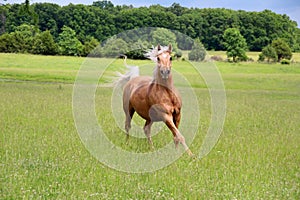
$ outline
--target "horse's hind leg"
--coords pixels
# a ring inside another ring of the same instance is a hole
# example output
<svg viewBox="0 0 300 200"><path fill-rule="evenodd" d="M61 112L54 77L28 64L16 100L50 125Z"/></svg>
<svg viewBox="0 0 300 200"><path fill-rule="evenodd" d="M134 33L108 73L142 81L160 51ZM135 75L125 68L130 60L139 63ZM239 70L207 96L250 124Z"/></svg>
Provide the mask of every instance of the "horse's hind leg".
<svg viewBox="0 0 300 200"><path fill-rule="evenodd" d="M144 129L145 135L146 135L151 148L153 149L154 147L153 148L153 143L151 137L151 127L153 123L153 122L149 120L149 121L147 120L145 124Z"/></svg>
<svg viewBox="0 0 300 200"><path fill-rule="evenodd" d="M128 105L128 109L124 109L124 110L126 117L125 124L126 136L128 142L129 136L129 131L131 127L131 123L132 117L135 111L133 107L130 105Z"/></svg>

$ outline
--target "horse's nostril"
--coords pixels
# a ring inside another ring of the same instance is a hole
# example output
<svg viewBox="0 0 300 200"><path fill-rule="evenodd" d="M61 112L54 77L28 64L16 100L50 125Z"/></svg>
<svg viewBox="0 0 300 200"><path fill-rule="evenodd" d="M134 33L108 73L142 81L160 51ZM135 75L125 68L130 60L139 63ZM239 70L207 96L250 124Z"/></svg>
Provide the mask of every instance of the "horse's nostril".
<svg viewBox="0 0 300 200"><path fill-rule="evenodd" d="M161 75L162 74L166 74L164 75L170 74L170 70L160 70Z"/></svg>

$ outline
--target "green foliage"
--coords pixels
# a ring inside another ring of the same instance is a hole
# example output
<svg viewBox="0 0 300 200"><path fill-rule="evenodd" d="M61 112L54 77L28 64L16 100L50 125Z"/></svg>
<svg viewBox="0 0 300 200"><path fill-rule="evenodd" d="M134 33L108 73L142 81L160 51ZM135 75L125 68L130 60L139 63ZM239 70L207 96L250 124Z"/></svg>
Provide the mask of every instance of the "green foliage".
<svg viewBox="0 0 300 200"><path fill-rule="evenodd" d="M0 35L6 32L5 27L6 23L6 19L7 11L8 11L7 7L1 6L0 4Z"/></svg>
<svg viewBox="0 0 300 200"><path fill-rule="evenodd" d="M152 32L152 40L153 44L157 45L158 44L163 45L161 46L166 46L170 44L172 45L173 51L177 52L178 46L177 48L176 35L174 33L167 29L163 28L157 28L156 30Z"/></svg>
<svg viewBox="0 0 300 200"><path fill-rule="evenodd" d="M194 61L203 61L205 59L206 53L204 46L202 44L198 38L194 41L194 44L192 48L191 52L189 52L188 57L189 60Z"/></svg>
<svg viewBox="0 0 300 200"><path fill-rule="evenodd" d="M23 53L30 53L32 50L32 44L34 40L34 38L36 34L34 26L32 25L23 24L23 25L16 27L16 31L9 34L6 34L2 35L0 40L1 42L0 47L3 51L4 52Z"/></svg>
<svg viewBox="0 0 300 200"><path fill-rule="evenodd" d="M39 21L38 25L40 30L43 31L49 30L52 36L56 38L57 38L59 33L58 22L58 13L60 9L60 6L55 4L47 3L38 3L33 5L35 13L39 16Z"/></svg>
<svg viewBox="0 0 300 200"><path fill-rule="evenodd" d="M109 39L108 39L102 49L103 55L103 56L108 57L119 57L121 53L122 54L126 54L128 52L129 48L128 44L123 40L124 39L114 37Z"/></svg>
<svg viewBox="0 0 300 200"><path fill-rule="evenodd" d="M102 9L110 9L114 7L114 6L111 1L105 0L100 0L102 1L97 1L93 2L93 4L91 5L98 7L100 7Z"/></svg>
<svg viewBox="0 0 300 200"><path fill-rule="evenodd" d="M37 54L50 55L54 55L58 53L58 45L55 43L50 31L44 31L43 33L37 34L34 40L32 49L32 53Z"/></svg>
<svg viewBox="0 0 300 200"><path fill-rule="evenodd" d="M247 58L246 54L247 46L246 40L244 38L240 33L238 29L234 28L229 28L228 30L227 28L223 35L224 43L223 43L225 47L227 56L229 58L233 57L233 62L237 62L239 60L246 60Z"/></svg>
<svg viewBox="0 0 300 200"><path fill-rule="evenodd" d="M277 60L279 62L283 59L288 59L289 61L292 57L292 54L291 49L286 42L282 39L275 39L277 40L273 40L271 45L275 50L278 57Z"/></svg>
<svg viewBox="0 0 300 200"><path fill-rule="evenodd" d="M12 35L8 33L3 33L5 34L0 35L0 52L2 52L9 53L14 52L14 45L12 39Z"/></svg>
<svg viewBox="0 0 300 200"><path fill-rule="evenodd" d="M151 46L151 45L148 41L139 39L138 41L134 42L129 44L130 48L129 52L126 52L126 56L131 59L141 59L139 60L147 59L144 55Z"/></svg>
<svg viewBox="0 0 300 200"><path fill-rule="evenodd" d="M70 27L64 26L62 29L62 33L59 34L58 40L59 50L62 55L79 56L83 53L83 46L76 36L76 32L72 29Z"/></svg>
<svg viewBox="0 0 300 200"><path fill-rule="evenodd" d="M300 38L299 29L296 23L291 20L287 15L280 15L268 10L260 12L255 12L237 11L221 8L212 9L186 8L174 3L169 7L165 7L158 5L153 5L149 7L143 7L135 8L132 6L116 6L110 1L96 1L92 5L72 4L65 6L61 6L49 3L38 3L29 5L28 0L26 4L16 4L0 6L0 33L11 33L16 31L16 28L23 24L34 25L36 32L49 30L56 43L63 27L68 26L76 32L77 39L83 43L92 37L102 42L116 34L129 30L144 27L159 27L178 31L194 39L199 38L204 47L209 50L225 50L223 34L225 30L231 27L238 27L248 46L250 51L260 51L274 40L278 38L283 38L293 51L300 51ZM179 49L186 50L190 50L193 44L192 40L182 40L182 36L175 33L177 37L176 42ZM150 42L148 38L142 39ZM27 52L27 50L22 50L22 52ZM127 43L129 41L123 38Z"/></svg>
<svg viewBox="0 0 300 200"><path fill-rule="evenodd" d="M282 59L281 62L281 64L285 65L289 65L290 64L290 60L284 59Z"/></svg>
<svg viewBox="0 0 300 200"><path fill-rule="evenodd" d="M37 28L39 17L38 19L38 15L35 12L31 5L30 4L29 0L25 0L25 1L24 5L23 3L19 10L19 14L21 15L25 15L29 16L30 19L31 17L31 23L35 25Z"/></svg>
<svg viewBox="0 0 300 200"><path fill-rule="evenodd" d="M84 50L83 55L86 56L90 54L92 56L96 56L93 54L95 49L99 44L99 42L93 37L90 38L86 41L84 43Z"/></svg>
<svg viewBox="0 0 300 200"><path fill-rule="evenodd" d="M181 50L177 50L175 56L175 57L180 58L184 55L183 54Z"/></svg>
<svg viewBox="0 0 300 200"><path fill-rule="evenodd" d="M263 60L267 59L267 62L276 62L278 58L275 48L272 47L272 45L269 45L267 46L262 49L262 53L259 56L259 61L265 61Z"/></svg>
<svg viewBox="0 0 300 200"><path fill-rule="evenodd" d="M50 32L51 31L45 31L41 33L37 32L36 31L34 26L32 25L23 24L23 25L16 27L15 31L8 34L7 33L0 36L0 52L15 53L28 53L48 55L54 55L58 53L58 47L53 38Z"/></svg>

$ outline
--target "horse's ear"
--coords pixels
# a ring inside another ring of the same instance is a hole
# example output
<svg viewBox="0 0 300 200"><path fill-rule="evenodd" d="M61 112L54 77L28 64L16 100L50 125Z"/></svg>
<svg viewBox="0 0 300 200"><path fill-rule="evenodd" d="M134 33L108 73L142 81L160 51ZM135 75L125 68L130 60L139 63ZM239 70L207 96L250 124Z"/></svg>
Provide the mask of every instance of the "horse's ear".
<svg viewBox="0 0 300 200"><path fill-rule="evenodd" d="M169 52L172 52L172 44L169 44L168 49Z"/></svg>
<svg viewBox="0 0 300 200"><path fill-rule="evenodd" d="M158 44L157 49L159 52L161 49L161 48L160 44Z"/></svg>

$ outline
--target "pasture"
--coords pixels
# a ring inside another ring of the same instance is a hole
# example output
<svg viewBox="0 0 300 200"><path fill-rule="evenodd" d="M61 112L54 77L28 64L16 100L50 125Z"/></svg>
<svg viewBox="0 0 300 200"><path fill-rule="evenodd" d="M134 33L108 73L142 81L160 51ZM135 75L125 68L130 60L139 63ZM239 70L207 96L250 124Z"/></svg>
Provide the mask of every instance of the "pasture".
<svg viewBox="0 0 300 200"><path fill-rule="evenodd" d="M222 133L217 144L209 154L201 160L190 158L185 154L169 166L151 173L135 174L120 172L103 165L89 153L82 143L75 127L72 110L72 96L74 79L85 58L41 56L9 54L0 54L0 165L0 199L200 199L299 199L300 195L300 111L300 63L290 65L247 63L232 64L220 62L216 64L222 76L226 90L227 102L226 119ZM107 135L116 145L128 150L142 152L150 151L146 138L131 138L127 146L124 132L113 123L110 103L112 88L104 87L97 90L95 94L97 117ZM209 93L204 81L186 61L173 61L173 68L185 76L195 91L201 113L198 131L190 148L197 155L209 126L211 115ZM153 137L154 146L159 147L172 140L171 132L166 127ZM123 60L115 60L106 74L112 75L112 70L122 68ZM152 61L130 61L129 64L144 65ZM104 77L99 83L108 82ZM137 124L142 121L135 117Z"/></svg>

